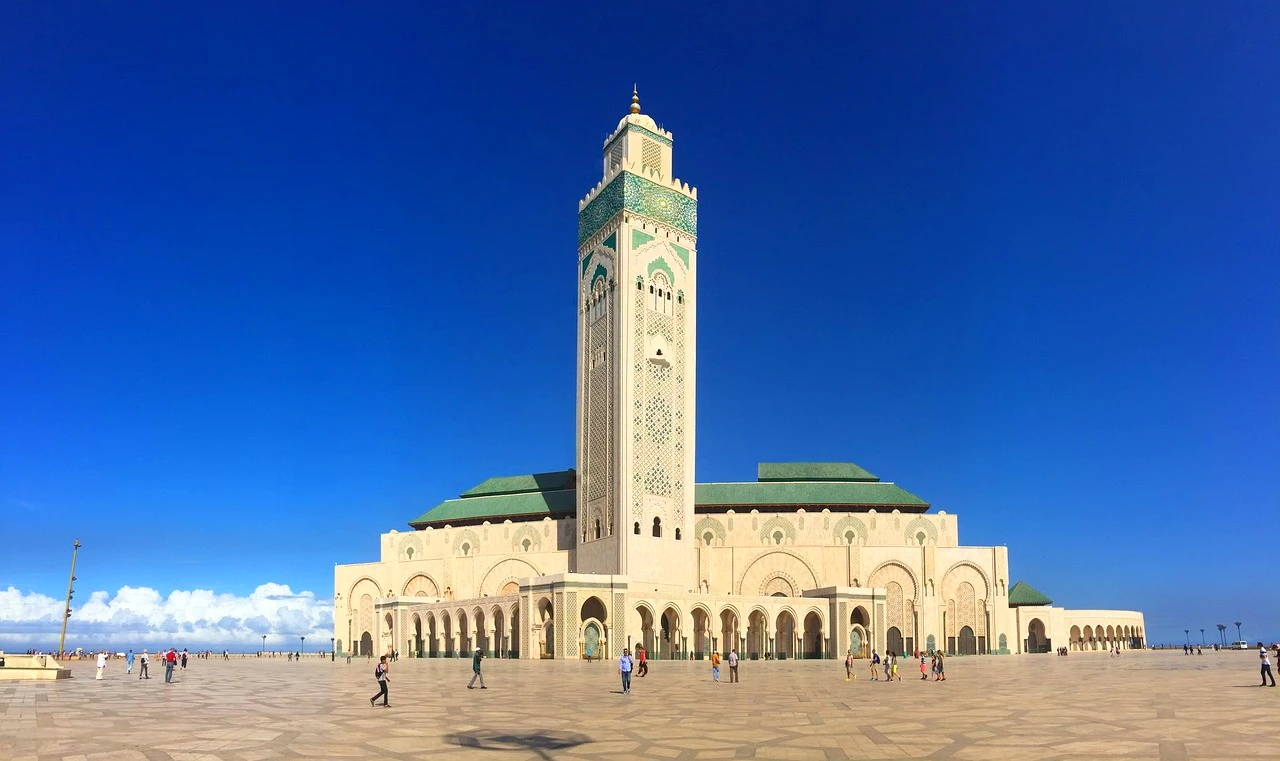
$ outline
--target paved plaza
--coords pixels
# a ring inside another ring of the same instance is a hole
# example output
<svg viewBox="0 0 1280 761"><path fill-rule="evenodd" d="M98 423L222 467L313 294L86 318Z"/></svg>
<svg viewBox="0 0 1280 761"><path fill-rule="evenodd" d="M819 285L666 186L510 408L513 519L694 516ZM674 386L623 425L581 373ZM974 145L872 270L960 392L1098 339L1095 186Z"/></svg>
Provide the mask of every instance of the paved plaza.
<svg viewBox="0 0 1280 761"><path fill-rule="evenodd" d="M1135 652L1118 659L1098 654L952 658L947 683L923 683L908 663L896 683L871 682L863 661L856 681L846 682L842 662L743 663L741 684L712 683L707 665L660 662L623 697L613 663L485 661L488 690L466 690L470 662L454 660L402 661L392 666L391 708L370 708L369 697L375 690L372 661L339 662L243 659L196 661L169 686L158 666L148 682L123 674L123 661L113 661L103 682L94 681L92 662L72 662L73 679L50 683L0 683L0 758L27 761L185 760L238 761L308 758L375 759L735 759L1099 759L1231 759L1280 757L1280 688L1259 688L1256 653L1234 651L1187 658L1179 652Z"/></svg>

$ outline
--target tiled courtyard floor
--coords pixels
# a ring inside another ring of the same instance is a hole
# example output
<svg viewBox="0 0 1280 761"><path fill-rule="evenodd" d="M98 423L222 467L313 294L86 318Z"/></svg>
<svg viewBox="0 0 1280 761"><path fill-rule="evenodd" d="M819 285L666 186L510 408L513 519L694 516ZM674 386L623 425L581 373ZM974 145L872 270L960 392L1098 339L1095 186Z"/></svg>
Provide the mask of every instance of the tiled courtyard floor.
<svg viewBox="0 0 1280 761"><path fill-rule="evenodd" d="M124 675L122 661L113 661L104 682L94 681L92 663L72 663L75 678L54 683L0 682L0 760L193 759L252 761L271 759L544 759L548 758L763 759L1202 759L1280 758L1280 688L1259 688L1256 654L1236 652L1189 657L1176 653L1130 653L1118 659L1096 654L952 658L947 683L923 683L906 668L901 683L868 682L865 666L847 683L841 662L743 663L741 684L713 684L702 664L657 663L628 696L621 696L613 664L486 660L487 690L467 690L469 661L400 661L392 670L391 709L371 708L367 700L375 689L370 661L197 660L169 686L158 667L149 682Z"/></svg>

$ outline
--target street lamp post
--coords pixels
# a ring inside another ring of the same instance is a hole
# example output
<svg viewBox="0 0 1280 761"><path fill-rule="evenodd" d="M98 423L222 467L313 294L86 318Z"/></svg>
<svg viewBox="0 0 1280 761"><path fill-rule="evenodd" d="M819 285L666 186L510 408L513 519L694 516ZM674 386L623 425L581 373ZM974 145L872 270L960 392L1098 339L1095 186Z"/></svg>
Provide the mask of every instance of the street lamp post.
<svg viewBox="0 0 1280 761"><path fill-rule="evenodd" d="M1220 634L1220 644L1225 648L1225 632L1226 626L1222 623L1215 625Z"/></svg>
<svg viewBox="0 0 1280 761"><path fill-rule="evenodd" d="M1202 634L1202 646L1204 646L1205 642L1205 630L1206 629L1202 628L1200 630Z"/></svg>
<svg viewBox="0 0 1280 761"><path fill-rule="evenodd" d="M331 662L336 661L336 654L335 647L334 642L335 644L335 638L331 637Z"/></svg>
<svg viewBox="0 0 1280 761"><path fill-rule="evenodd" d="M71 602L73 594L73 584L76 579L74 573L78 549L82 546L79 542L77 537L74 543L73 548L73 557L71 568L70 577L59 644L58 653L58 657L62 657L65 646L65 639L67 622L71 614Z"/></svg>
<svg viewBox="0 0 1280 761"><path fill-rule="evenodd" d="M1185 632L1187 637L1186 642L1186 643L1189 648L1189 629L1184 629L1184 633Z"/></svg>
<svg viewBox="0 0 1280 761"><path fill-rule="evenodd" d="M1237 628L1237 634L1238 632L1237 641L1239 641L1242 639L1242 635L1240 629L1242 622L1237 621L1233 623Z"/></svg>
<svg viewBox="0 0 1280 761"><path fill-rule="evenodd" d="M267 635L263 634L265 635L262 635L262 656L265 657L265 642Z"/></svg>
<svg viewBox="0 0 1280 761"><path fill-rule="evenodd" d="M305 652L305 636L300 636L301 644L300 654Z"/></svg>

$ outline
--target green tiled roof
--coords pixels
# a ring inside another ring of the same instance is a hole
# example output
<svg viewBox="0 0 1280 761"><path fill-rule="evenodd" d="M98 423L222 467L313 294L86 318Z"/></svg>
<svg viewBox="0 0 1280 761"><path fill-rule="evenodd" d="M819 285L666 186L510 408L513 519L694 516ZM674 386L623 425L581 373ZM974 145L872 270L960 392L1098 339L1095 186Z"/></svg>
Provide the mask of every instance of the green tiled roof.
<svg viewBox="0 0 1280 761"><path fill-rule="evenodd" d="M1048 605L1052 604L1052 600L1048 598L1025 582L1020 580L1009 589L1008 596L1008 603L1009 607L1029 606Z"/></svg>
<svg viewBox="0 0 1280 761"><path fill-rule="evenodd" d="M574 514L576 507L576 489L560 489L464 498L445 501L411 521L410 525L415 528L422 528L429 524L514 518L519 517L558 517Z"/></svg>
<svg viewBox="0 0 1280 761"><path fill-rule="evenodd" d="M875 482L881 479L853 463L823 462L797 463L758 463L758 480L762 482L783 481L832 481Z"/></svg>
<svg viewBox="0 0 1280 761"><path fill-rule="evenodd" d="M524 493L574 488L574 470L491 478L463 493L460 497L467 498L483 496Z"/></svg>
<svg viewBox="0 0 1280 761"><path fill-rule="evenodd" d="M923 512L928 509L929 503L891 483L868 482L812 481L807 482L786 481L696 484L695 489L695 507L707 506L820 505L858 505L909 508L908 512Z"/></svg>

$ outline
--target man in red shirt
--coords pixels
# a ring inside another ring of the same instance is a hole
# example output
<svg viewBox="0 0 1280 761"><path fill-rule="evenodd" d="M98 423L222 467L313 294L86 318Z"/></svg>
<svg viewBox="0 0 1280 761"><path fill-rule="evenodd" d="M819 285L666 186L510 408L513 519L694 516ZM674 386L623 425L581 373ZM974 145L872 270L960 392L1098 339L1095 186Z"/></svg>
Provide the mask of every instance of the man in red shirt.
<svg viewBox="0 0 1280 761"><path fill-rule="evenodd" d="M171 683L174 669L177 661L177 654L175 649L171 647L164 657L165 663L165 683Z"/></svg>

